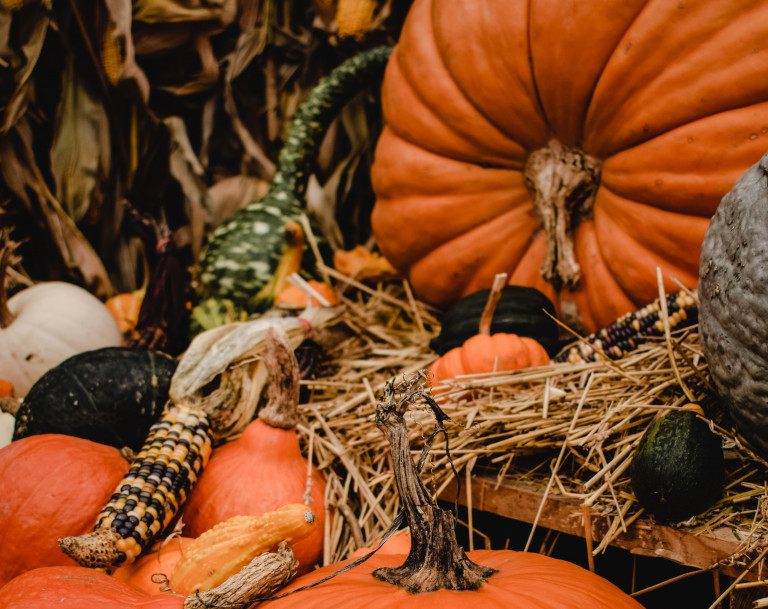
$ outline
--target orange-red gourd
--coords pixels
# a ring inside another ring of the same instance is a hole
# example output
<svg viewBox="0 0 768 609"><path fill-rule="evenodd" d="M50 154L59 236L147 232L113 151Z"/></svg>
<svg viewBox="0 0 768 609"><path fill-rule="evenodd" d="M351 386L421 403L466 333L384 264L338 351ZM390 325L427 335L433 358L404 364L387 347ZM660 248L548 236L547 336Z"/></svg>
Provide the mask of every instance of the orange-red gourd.
<svg viewBox="0 0 768 609"><path fill-rule="evenodd" d="M34 569L16 577L0 589L0 609L183 609L184 598L165 593L151 596L126 583L97 570L78 566L55 566Z"/></svg>
<svg viewBox="0 0 768 609"><path fill-rule="evenodd" d="M308 464L301 452L298 435L294 429L282 429L270 426L259 418L248 425L242 436L215 449L197 484L190 495L183 514L185 536L196 537L215 525L235 515L246 514L258 515L275 510L288 503L303 503L307 479ZM312 502L308 504L318 519L316 530L292 548L299 563L299 573L306 572L322 561L325 512L324 507L325 481L319 473L313 470L311 486Z"/></svg>
<svg viewBox="0 0 768 609"><path fill-rule="evenodd" d="M312 588L269 603L270 609L287 609L311 607L332 607L336 609L389 609L393 607L405 609L464 609L468 608L497 609L626 609L642 609L641 605L611 582L573 563L539 554L506 550L478 550L468 552L467 556L476 563L499 570L476 590L442 590L413 594L376 578L371 574L378 567L397 567L405 561L406 554L377 554L358 566ZM349 561L323 567L293 581L283 592L314 582L337 570Z"/></svg>
<svg viewBox="0 0 768 609"><path fill-rule="evenodd" d="M0 586L21 573L37 567L57 565L75 565L73 561L62 552L58 544L58 538L84 534L92 531L98 514L128 470L129 464L116 448L99 444L80 438L58 434L42 434L19 439L0 449L0 528L2 540L0 544Z"/></svg>

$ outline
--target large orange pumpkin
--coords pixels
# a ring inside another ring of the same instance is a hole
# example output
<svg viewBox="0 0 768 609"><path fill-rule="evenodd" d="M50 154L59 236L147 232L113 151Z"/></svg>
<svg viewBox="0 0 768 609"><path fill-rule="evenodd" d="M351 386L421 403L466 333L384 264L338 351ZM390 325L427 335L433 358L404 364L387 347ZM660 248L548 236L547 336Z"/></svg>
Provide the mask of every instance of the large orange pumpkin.
<svg viewBox="0 0 768 609"><path fill-rule="evenodd" d="M455 590L443 589L414 594L372 576L375 569L400 566L406 559L406 554L377 554L358 566L308 590L289 595L281 599L265 604L265 608L283 609L313 607L332 607L336 609L389 609L394 607L412 609L463 609L468 608L503 609L642 609L641 605L609 581L573 563L539 554L506 550L476 550L465 554L471 561L498 570L475 590ZM282 593L315 582L349 564L354 558L343 562L323 567L296 579Z"/></svg>
<svg viewBox="0 0 768 609"><path fill-rule="evenodd" d="M404 415L411 401L415 401L419 395L424 398L440 425L448 416L423 393L424 381L412 376L398 386L389 383L376 407L375 422L389 440L391 462L405 520L409 527L410 541L408 554L376 554L361 564L351 565L352 559L336 565L325 566L294 581L281 594L306 586L335 573L333 578L309 589L289 594L269 603L269 608L332 607L336 609L435 608L448 609L465 607L532 609L640 609L641 605L609 581L573 563L538 554L505 550L482 550L465 553L459 546L455 533L455 518L453 512L439 507L421 480L408 442L409 436Z"/></svg>
<svg viewBox="0 0 768 609"><path fill-rule="evenodd" d="M129 464L116 448L61 434L40 434L17 440L0 449L0 581L1 586L17 575L37 567L60 565L75 565L74 561L62 552L57 542L60 537L84 534L92 530L96 517L113 492L115 487L128 470Z"/></svg>
<svg viewBox="0 0 768 609"><path fill-rule="evenodd" d="M562 0L414 1L386 71L382 97L387 125L377 146L372 179L377 198L371 221L378 246L394 266L407 273L418 297L443 307L474 291L489 287L496 272L508 272L510 283L539 288L557 304L561 317L592 332L658 296L656 266L662 270L668 292L676 290L673 278L692 288L696 286L701 241L715 208L738 177L768 149L768 48L768 3L753 0L681 2L665 0L630 0L619 3L566 2Z"/></svg>

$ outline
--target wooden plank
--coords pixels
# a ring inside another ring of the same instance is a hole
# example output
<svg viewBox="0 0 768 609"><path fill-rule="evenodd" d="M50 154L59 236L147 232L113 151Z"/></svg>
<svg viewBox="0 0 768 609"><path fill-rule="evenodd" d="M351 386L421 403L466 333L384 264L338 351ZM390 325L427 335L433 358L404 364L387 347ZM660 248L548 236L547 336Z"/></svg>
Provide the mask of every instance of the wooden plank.
<svg viewBox="0 0 768 609"><path fill-rule="evenodd" d="M615 539L611 545L625 549L634 554L663 558L694 568L708 568L721 561L727 561L739 548L739 541L731 529L724 528L707 535L695 535L682 528L676 528L639 518ZM500 484L497 489L495 477L473 476L471 487L471 504L473 509L491 513L531 524L535 521L544 495L544 489L520 482ZM549 495L540 514L537 526L585 538L584 508L579 500L558 495ZM603 539L611 521L609 516L591 513L592 538L596 545ZM724 564L719 569L724 575L737 576L744 571L745 562L734 564ZM456 481L445 489L439 498L452 502L456 496ZM459 501L462 505L467 506L466 484L463 480ZM745 579L754 580L754 575L750 573Z"/></svg>

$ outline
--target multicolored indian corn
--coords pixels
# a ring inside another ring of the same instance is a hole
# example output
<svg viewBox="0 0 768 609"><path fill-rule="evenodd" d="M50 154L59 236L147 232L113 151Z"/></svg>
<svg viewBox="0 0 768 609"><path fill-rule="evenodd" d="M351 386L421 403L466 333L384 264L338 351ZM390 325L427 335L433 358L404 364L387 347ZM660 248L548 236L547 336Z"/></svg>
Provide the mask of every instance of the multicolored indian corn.
<svg viewBox="0 0 768 609"><path fill-rule="evenodd" d="M159 535L164 531L178 513L211 454L212 444L208 419L202 411L181 405L171 405L151 428L142 448L135 457L129 470L98 517L94 532L85 535L60 539L59 544L63 551L82 566L108 568L130 563Z"/></svg>
<svg viewBox="0 0 768 609"><path fill-rule="evenodd" d="M577 363L596 360L601 353L611 359L619 359L650 338L665 336L663 320L661 316L661 301L658 299L638 310L624 315L603 329L588 336L585 340L571 345L557 355L553 361L560 362ZM682 290L665 296L670 329L678 329L694 325L698 320L698 308L696 300L689 292Z"/></svg>

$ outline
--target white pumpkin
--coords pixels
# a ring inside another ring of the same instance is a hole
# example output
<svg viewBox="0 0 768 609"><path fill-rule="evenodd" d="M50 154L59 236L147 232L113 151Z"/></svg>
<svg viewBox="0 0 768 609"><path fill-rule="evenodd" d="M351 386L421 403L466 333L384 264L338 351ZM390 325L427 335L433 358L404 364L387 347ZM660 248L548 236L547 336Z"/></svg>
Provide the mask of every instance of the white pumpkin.
<svg viewBox="0 0 768 609"><path fill-rule="evenodd" d="M122 335L115 320L103 302L85 289L70 283L51 281L37 284L18 292L8 299L7 306L13 318L9 325L0 329L0 378L12 383L17 397L23 397L37 380L47 371L71 356L81 352L110 346L119 346L122 341Z"/></svg>

